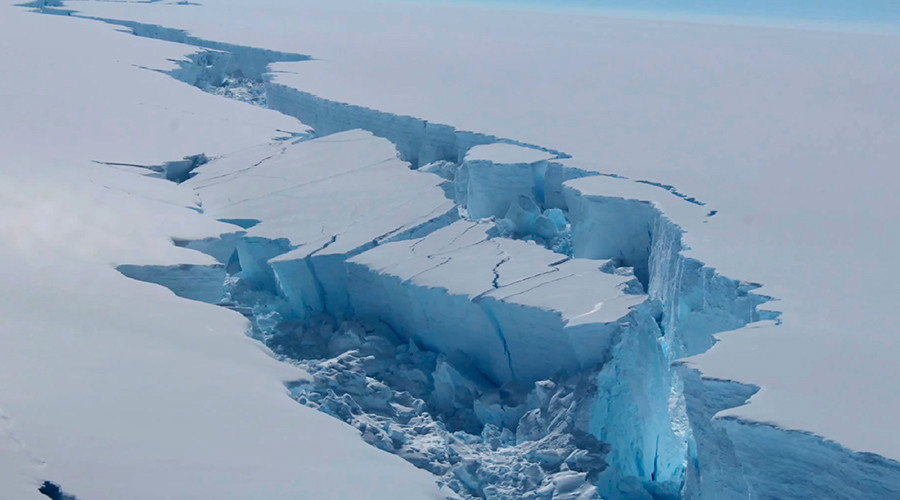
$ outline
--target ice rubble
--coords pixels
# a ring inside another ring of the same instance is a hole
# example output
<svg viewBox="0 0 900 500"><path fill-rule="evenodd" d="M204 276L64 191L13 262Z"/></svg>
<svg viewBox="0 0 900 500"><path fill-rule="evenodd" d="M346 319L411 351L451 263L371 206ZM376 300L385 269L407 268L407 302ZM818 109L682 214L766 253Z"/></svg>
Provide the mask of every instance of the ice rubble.
<svg viewBox="0 0 900 500"><path fill-rule="evenodd" d="M822 485L823 494L881 494L896 491L896 463L854 454L810 436L714 418L716 410L741 404L756 390L732 383L701 380L691 368L668 369L671 360L705 351L714 341L712 334L778 316L757 308L768 299L752 292L758 285L728 279L682 253L681 232L657 207L643 200L591 194L607 180L567 166L558 152L530 157L539 147L518 155L479 154L477 145L497 146L498 138L327 100L286 86L269 83L263 98L249 98L309 123L320 136L360 127L392 141L404 159L449 181L430 184L451 195L465 219L493 218L494 225L456 222L453 208L416 212L421 219L404 221L393 230L375 229L376 237L322 227L318 236L289 237L276 225L264 226L275 204L264 205L283 194L273 189L231 205L211 203L206 207L223 218L263 221L235 242L235 254L223 263L231 299L243 300L263 337L279 346L294 335L282 331L289 324L305 338L313 321L331 318L369 317L382 325L320 327L318 335L345 344L315 356L336 356L310 368L319 375L311 385L295 387L298 398L355 424L370 441L440 474L446 471L434 463L467 464L444 477L460 492L492 498L519 498L525 490L561 496L576 480L578 495L593 495L586 478L607 498L684 496L722 498L798 495L785 487L777 469L750 445L755 435L782 453L796 453L811 467L830 463L809 459L824 447L838 460L852 460L852 479ZM565 312L531 290L537 301L508 300L498 290L539 278L527 273L519 282L503 283L501 272L521 261L525 269L542 262L556 274L564 266L620 278L621 296L641 297L626 314L608 321L638 334L606 333L616 340L597 344L594 336L586 338L584 363L569 351L576 342L548 346L547 357L517 356L511 337L529 349L540 336L525 328L537 318L552 331L571 333L573 320L593 315L604 308ZM540 443L558 430L547 427L531 435L529 414L558 416L546 403L532 403L525 415L472 398L472 410L454 398L497 388L516 403L560 382L587 388L574 407L566 408L568 436L590 436L601 445L574 449L563 462L537 460L541 475L528 462L496 469L501 450L523 456L522 444L509 438L513 428ZM365 366L371 335L394 346L387 358L419 370L434 384L416 403L415 390L369 379L392 376ZM465 436L478 450L463 453L455 446L424 447L421 440L453 441L441 433L447 425L482 432ZM490 266L489 283L460 280L462 270L471 274L473 263ZM592 458L586 467L568 459L584 452L601 455L609 467ZM458 248L453 238L473 228L476 242ZM641 181L667 190L695 206L704 204L668 186ZM510 383L526 385L548 375L558 382L537 382L533 390L508 387ZM463 333L488 332L468 339L440 333L459 330L462 317ZM409 257L394 270L384 267L398 252ZM172 75L204 88L211 79ZM440 251L419 256L413 248L435 244ZM425 428L424 437L410 448L406 439ZM414 407L431 409L437 419L406 410ZM430 365L404 358L444 357ZM784 478L803 473L781 463ZM516 312L498 315L490 301ZM339 380L346 373L355 373L356 385ZM289 188L308 195L303 180ZM207 300L217 294L206 289L195 296ZM424 355L415 342L441 353ZM311 343L290 357L307 357ZM566 255L547 264L553 249ZM546 250L504 237L541 243ZM212 78L218 86L235 76ZM795 440L817 452L804 453ZM603 260L590 266L581 259ZM271 157L259 157L256 168ZM872 479L887 470L886 479Z"/></svg>

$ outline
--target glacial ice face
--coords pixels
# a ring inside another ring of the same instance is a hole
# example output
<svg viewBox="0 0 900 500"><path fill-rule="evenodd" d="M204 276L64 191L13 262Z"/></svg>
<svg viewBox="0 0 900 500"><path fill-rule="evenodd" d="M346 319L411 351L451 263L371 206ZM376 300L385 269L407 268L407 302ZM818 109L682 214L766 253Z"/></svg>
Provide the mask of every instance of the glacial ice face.
<svg viewBox="0 0 900 500"><path fill-rule="evenodd" d="M536 205L543 202L542 190L544 173L547 167L546 162L542 161L528 164L498 164L485 160L468 160L461 165L468 173L466 198L469 215L474 218L504 217L511 206L519 206L518 198L523 197Z"/></svg>
<svg viewBox="0 0 900 500"><path fill-rule="evenodd" d="M668 358L672 360L706 351L714 342L712 334L739 328L754 321L777 318L777 313L758 310L770 298L752 293L758 285L741 282L724 277L702 263L682 256L681 230L652 204L639 200L589 195L594 179L582 179L565 184L565 191L572 227L573 255L588 258L605 258L633 268L636 276L644 284L651 299L660 304L662 309L660 325L663 331Z"/></svg>
<svg viewBox="0 0 900 500"><path fill-rule="evenodd" d="M683 365L678 368L684 382L684 391L694 439L685 487L685 498L745 498L758 499L781 498L896 498L900 493L900 464L872 454L852 452L822 438L798 431L786 431L767 424L714 418L717 412L744 403L758 388L733 382L702 378L696 369Z"/></svg>
<svg viewBox="0 0 900 500"><path fill-rule="evenodd" d="M359 317L378 317L388 322L399 332L441 352L460 356L470 362L497 384L512 382L528 384L559 372L573 374L597 364L608 357L611 339L634 327L638 313L632 309L644 301L644 296L622 293L634 277L606 274L601 269L601 263L571 259L523 241L489 237L492 225L460 220L423 238L384 244L348 260L353 309ZM583 291L588 283L592 284L590 292Z"/></svg>
<svg viewBox="0 0 900 500"><path fill-rule="evenodd" d="M556 157L566 157L564 153L524 144L491 135L459 130L452 126L434 123L414 117L393 114L354 105L328 100L276 82L269 82L266 86L268 107L297 118L314 129L318 135L322 136L354 129L366 130L376 136L385 138L395 145L402 159L416 168L438 161L461 162L467 152L475 146L500 142L518 144L533 149L545 151Z"/></svg>
<svg viewBox="0 0 900 500"><path fill-rule="evenodd" d="M466 155L464 161L454 168L441 164L441 174L450 180L452 187L447 190L467 216L474 219L491 218L496 221L496 230L500 236L534 241L558 253L572 256L571 237L571 227L567 218L567 208L563 190L563 182L590 174L575 168L565 167L558 162L549 160L550 154L544 151L514 144L494 143L475 147Z"/></svg>

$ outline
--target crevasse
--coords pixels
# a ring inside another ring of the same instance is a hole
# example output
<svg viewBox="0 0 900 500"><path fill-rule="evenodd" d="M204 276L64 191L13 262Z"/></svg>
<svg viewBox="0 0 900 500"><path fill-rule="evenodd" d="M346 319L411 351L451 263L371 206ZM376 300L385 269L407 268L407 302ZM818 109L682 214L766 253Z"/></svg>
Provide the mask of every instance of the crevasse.
<svg viewBox="0 0 900 500"><path fill-rule="evenodd" d="M340 235L328 235L311 249L287 239L253 237L242 230L216 239L176 243L209 253L221 261L219 266L120 266L124 275L168 286L180 295L232 308L250 317L256 335L287 361L302 365L311 376L290 386L295 399L353 424L367 441L432 472L465 498L892 498L900 493L900 468L894 461L849 451L819 438L766 425L714 418L718 411L744 403L757 389L732 382L709 380L675 360L707 350L714 342L713 334L762 320L777 320L777 313L759 309L768 299L752 292L756 285L726 278L700 262L682 256L681 230L654 206L643 201L589 194L570 181L595 174L567 166L563 152L328 100L269 81L265 72L272 61L301 61L307 57L202 40L178 30L126 21L98 19L130 28L136 34L205 48L169 74L207 91L269 107L298 118L314 129L290 144L359 128L391 141L404 161L447 179L440 186L457 208L425 214L414 224L339 251L330 248ZM584 275L600 281L600 273L619 294L608 298L626 304L627 313L601 318L596 310L568 316L566 306L540 302L574 287ZM466 157L473 147L500 142L549 153L547 160L507 163ZM471 291L440 283L444 271L463 262L463 269L484 265L487 284ZM183 181L206 167L192 162L170 180ZM383 264L401 255L412 268L392 268ZM41 1L33 6L46 13L68 13ZM258 221L238 217L246 230ZM691 204L697 201L662 185Z"/></svg>
<svg viewBox="0 0 900 500"><path fill-rule="evenodd" d="M289 241L232 235L217 242L181 242L219 257L223 264L215 268L119 268L132 277L163 283L184 296L215 302L215 284L226 282L226 302L244 309L256 324L257 335L290 359L300 360L312 356L329 365L327 382L334 394L301 384L294 388L297 398L356 424L375 444L404 456L409 441L406 417L393 415L399 400L417 399L420 413L437 416L434 433L467 433L468 447L484 446L485 431L510 432L497 448L503 455L529 454L516 448L551 441L552 449L543 451L517 470L502 469L501 477L517 477L532 464L540 467L542 482L568 471L580 474L606 498L679 497L687 470L687 451L691 437L678 377L668 366L678 353L687 352L678 328L694 320L689 309L672 307L662 294L682 295L677 288L688 287L702 305L716 302L709 294L661 273L677 273L684 282L702 281L702 266L686 273L677 251L678 229L641 201L617 205L642 209L632 218L627 208L607 213L606 198L592 199L571 188L554 185L558 177L533 176L533 164L518 167L532 184L530 191L513 182L511 193L494 186L495 199L505 200L521 220L536 220L557 209L572 221L562 230L571 233L572 256L562 255L522 240L541 240L520 221L519 240L498 236L506 218L467 222L443 216L375 243L370 241L343 253L329 253L334 237L298 257ZM413 390L400 376L386 376L377 368L360 369L357 389L331 380L343 377L333 364L352 371L349 361L360 353L320 351L335 338L349 338L349 347L363 347L368 336L390 339L385 343L406 351L388 357L407 356L410 349L436 357L434 365L413 363L407 370L428 389ZM614 281L615 296L633 301L623 317L604 320L564 320L558 310L518 300L597 284L604 274ZM486 497L486 488L498 487L489 471L496 450L475 452L467 474L451 459L434 459L458 448L449 438L446 445L425 450L429 470L444 474L455 490ZM450 287L414 283L417 276L459 264L463 273L480 264L487 279L483 290L464 294ZM625 228L650 236L644 255L623 250L613 243L635 240L623 233L606 242L588 238L609 215L626 222ZM722 311L702 310L734 322L752 320L759 300L748 299L745 308L723 299ZM578 393L563 409L533 399L544 383ZM489 178L471 174L463 187L454 174L457 191L465 191L468 203L489 192L479 183ZM363 414L391 409L377 427L388 434L380 437L369 422L363 427L353 415L356 407ZM661 283L677 283L648 296L630 269L643 266L651 289ZM495 498L527 498L529 484L524 478ZM543 208L535 192L564 192L552 208ZM567 423L562 429L546 423L547 413ZM734 296L748 295L739 283L729 281ZM560 445L559 434L574 443L589 438L586 445ZM309 372L322 373L320 364L305 364ZM398 261L409 263L392 270L381 266ZM502 175L514 176L515 168L507 165ZM539 190L532 185L538 180L549 183ZM456 171L472 170L465 162Z"/></svg>

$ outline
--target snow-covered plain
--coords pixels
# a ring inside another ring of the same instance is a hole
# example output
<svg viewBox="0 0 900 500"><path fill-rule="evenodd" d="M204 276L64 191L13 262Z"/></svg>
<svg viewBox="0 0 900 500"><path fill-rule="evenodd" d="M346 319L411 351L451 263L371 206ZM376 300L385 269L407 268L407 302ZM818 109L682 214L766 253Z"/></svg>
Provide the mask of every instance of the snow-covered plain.
<svg viewBox="0 0 900 500"><path fill-rule="evenodd" d="M558 149L576 157L579 167L672 185L719 211L716 217L676 220L686 231L692 252L724 275L764 284L760 292L778 298L783 326L735 334L702 361L710 375L759 383L767 389L736 414L828 435L851 447L900 458L900 440L889 429L898 405L889 376L897 367L890 309L895 281L890 257L898 236L888 229L898 208L890 174L896 164L900 93L896 84L900 41L897 37L776 29L620 20L499 10L343 2L328 5L274 2L247 4L223 0L197 7L72 2L89 15L131 19L191 30L197 36L314 55L316 62L278 64L277 81L326 98ZM859 410L850 422L822 408L833 400ZM244 22L254 12L255 23Z"/></svg>
<svg viewBox="0 0 900 500"><path fill-rule="evenodd" d="M331 3L218 0L192 5L67 1L84 15L186 29L197 38L293 53L295 62L276 62L265 103L314 128L266 111L208 95L141 67L162 67L194 49L116 34L109 25L6 8L15 22L35 26L26 43L4 44L16 75L29 75L1 87L15 128L3 138L7 167L4 223L15 250L5 261L32 255L9 276L9 318L24 318L22 329L63 331L51 323L35 323L26 306L39 301L84 312L114 298L124 304L159 302L161 328L176 328L181 342L218 317L223 331L239 332L241 320L126 281L110 271L111 265L215 265L214 261L166 243L235 234L236 245L224 238L185 245L239 259L242 286L285 297L293 320L378 314L395 332L442 353L460 371L469 363L491 383L525 383L553 375L542 362L595 385L595 394L570 410L573 422L607 445L606 469L587 476L607 498L677 495L708 498L891 498L900 492L900 439L892 427L900 412L895 382L900 349L892 307L897 281L894 183L900 128L897 37L647 21L503 10L349 1ZM60 377L75 385L71 398L97 393L119 402L126 387L199 381L173 368L163 380L130 363L127 379L73 378L72 347L53 342L62 359L49 357L42 338L31 346L42 353L4 358L3 412L10 434L49 469L21 480L52 479L90 500L119 491L65 462L73 457L40 440L77 439L67 453L84 454L92 428L60 415L75 404L59 396ZM286 438L267 448L274 434L304 440L285 430L289 414L321 419L289 401L280 382L292 377L235 333L229 354L255 366L238 382L210 376L220 389L191 384L183 399L153 405L197 405L206 390L242 407L255 397L277 400L260 435L239 434L268 457L266 474L284 479ZM352 441L328 435L321 440L364 458L340 468L373 483L389 489L388 474L411 474L410 499L433 495L429 480ZM90 165L90 160L154 166L200 152L213 157L237 150L200 167L181 187L134 177L134 167ZM574 269L572 289L554 280L546 298L520 285L547 266ZM481 425L513 413L519 429L533 429L529 408L558 416L545 402L479 412ZM615 321L645 336L616 333L539 340L547 332ZM201 86L218 85L227 66L187 64L175 76ZM552 473L535 480L558 498L565 498L568 476L541 451L537 463ZM139 407L130 402L116 407L91 405L99 426L121 421L115 411ZM178 353L177 367L208 358L211 346ZM184 208L191 205L214 218L249 222L244 234ZM71 37L72 60L37 28ZM459 481L476 489L498 478L454 471ZM34 361L42 355L54 364L42 393ZM114 213L84 203L113 188ZM260 63L249 51L239 77L259 77ZM6 334L2 353L28 348L28 340ZM229 476L215 487L236 498L247 498ZM131 24L144 34L171 39L183 34ZM478 312L488 296L513 312ZM297 132L288 141L260 146L279 134L275 128ZM96 432L124 447L129 433ZM537 442L558 434L548 429L519 438ZM196 318L176 321L170 311L197 309ZM402 158L429 173L408 171L386 140L393 142ZM284 484L257 476L242 488ZM104 296L85 296L82 282L91 280ZM142 484L118 470L111 484ZM44 300L68 289L79 302ZM598 287L579 285L594 272L604 273ZM316 460L326 471L333 464L295 450L297 460ZM114 386L78 391L79 380ZM190 450L228 457L199 442ZM397 497L365 485L372 498ZM192 497L180 482L170 495ZM198 421L209 407L184 412ZM575 375L597 362L602 372ZM102 463L115 452L88 453ZM492 221L450 223L458 216ZM16 280L43 276L28 288ZM56 58L36 67L45 50ZM578 495L594 495L579 479ZM252 312L257 329L266 315Z"/></svg>
<svg viewBox="0 0 900 500"><path fill-rule="evenodd" d="M443 498L430 475L362 443L354 429L291 400L284 383L307 377L302 371L277 361L245 334L249 324L238 313L178 298L161 287L130 280L115 271L115 264L210 264L213 258L171 245L171 238L200 238L240 229L197 214L194 194L166 181L142 176L143 169L100 165L92 160L154 165L200 152L216 154L271 140L282 129L303 128L297 121L272 112L215 97L138 66L168 68L167 58L182 58L189 48L118 34L108 25L31 14L21 8L4 5L0 14L1 57L9 73L0 86L3 132L0 136L0 248L3 264L0 344L0 499L46 498L37 489L47 479L80 499L241 498Z"/></svg>

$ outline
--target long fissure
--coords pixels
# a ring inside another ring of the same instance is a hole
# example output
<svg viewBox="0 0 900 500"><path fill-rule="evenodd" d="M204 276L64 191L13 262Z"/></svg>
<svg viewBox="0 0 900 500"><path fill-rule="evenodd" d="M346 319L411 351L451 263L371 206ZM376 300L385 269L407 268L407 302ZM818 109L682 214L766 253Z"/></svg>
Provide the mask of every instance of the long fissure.
<svg viewBox="0 0 900 500"><path fill-rule="evenodd" d="M429 471L462 497L492 499L753 498L746 476L761 485L770 480L753 476L753 458L737 448L749 427L739 422L713 423L715 412L744 403L757 389L739 384L704 380L696 371L672 362L711 348L716 333L779 317L777 312L759 309L769 298L752 293L757 286L724 277L700 262L682 256L681 230L648 202L587 195L567 181L595 174L565 166L566 154L547 148L328 100L268 80L267 71L272 62L309 60L306 56L202 40L183 31L133 22L87 17L129 28L134 34L210 49L193 55L167 74L211 93L270 108L301 120L313 130L290 135L278 148L302 147L334 134L360 128L393 142L401 158L425 174L444 177L441 187L456 209L382 234L366 243L330 253L316 251L291 259L292 244L237 233L200 244L182 243L220 259L221 266L119 266L127 276L168 286L179 295L233 308L250 318L254 336L268 345L280 358L303 368L310 377L289 386L295 400L354 425L366 441ZM592 320L604 301L576 316L544 310L530 301L549 288L548 298L593 272L609 277L630 306L616 320ZM487 284L476 294L454 293L449 286L424 281L434 270L465 266L498 241L513 254L486 269ZM506 164L466 159L473 147L499 143L549 153L551 160ZM386 268L383 254L407 252L423 262L407 274ZM168 180L187 181L201 164L190 159ZM705 204L667 185L640 180L700 207ZM33 6L45 13L78 15L43 2ZM883 460L878 467L893 471L897 464ZM203 197L205 185L191 186ZM261 161L243 168L264 168ZM337 243L334 236L320 250Z"/></svg>

